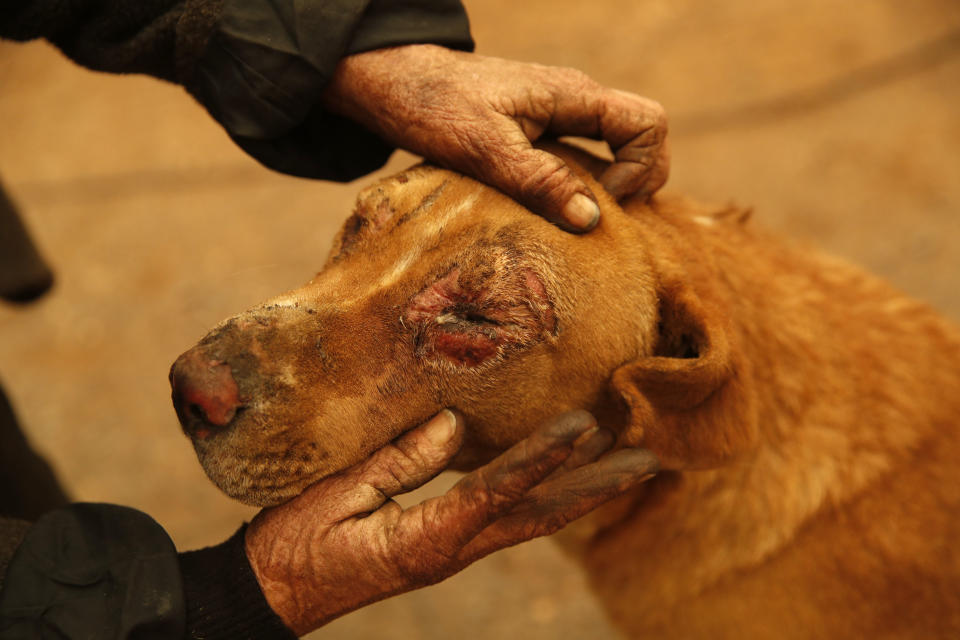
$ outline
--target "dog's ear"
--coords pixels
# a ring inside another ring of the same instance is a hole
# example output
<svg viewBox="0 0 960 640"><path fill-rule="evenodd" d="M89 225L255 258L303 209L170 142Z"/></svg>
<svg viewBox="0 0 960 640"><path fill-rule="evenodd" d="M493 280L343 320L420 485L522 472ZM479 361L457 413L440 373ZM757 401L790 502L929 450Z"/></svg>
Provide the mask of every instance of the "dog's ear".
<svg viewBox="0 0 960 640"><path fill-rule="evenodd" d="M752 447L756 438L756 403L751 382L752 372L733 340L729 319L722 307L700 297L680 278L662 278L658 288L659 318L657 341L653 353L622 366L614 374L612 381L615 392L625 401L628 412L628 423L622 439L626 445L649 447L659 456L663 468L682 469L715 467Z"/></svg>

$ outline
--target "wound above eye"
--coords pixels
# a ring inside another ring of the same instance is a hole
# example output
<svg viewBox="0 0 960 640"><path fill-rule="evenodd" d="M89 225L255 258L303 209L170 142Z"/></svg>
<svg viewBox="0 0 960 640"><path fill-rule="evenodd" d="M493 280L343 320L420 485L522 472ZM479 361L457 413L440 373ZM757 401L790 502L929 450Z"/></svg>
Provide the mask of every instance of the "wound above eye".
<svg viewBox="0 0 960 640"><path fill-rule="evenodd" d="M464 298L458 282L460 270L455 267L445 276L423 290L411 299L403 318L406 322L415 324L421 322L435 320L449 310Z"/></svg>

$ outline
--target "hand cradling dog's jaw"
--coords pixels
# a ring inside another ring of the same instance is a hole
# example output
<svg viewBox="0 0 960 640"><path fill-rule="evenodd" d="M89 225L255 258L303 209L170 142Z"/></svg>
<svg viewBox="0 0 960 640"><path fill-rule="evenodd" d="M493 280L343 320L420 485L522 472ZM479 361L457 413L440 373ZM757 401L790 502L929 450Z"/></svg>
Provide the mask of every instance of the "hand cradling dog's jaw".
<svg viewBox="0 0 960 640"><path fill-rule="evenodd" d="M446 406L463 412L470 432L457 466L474 467L509 447L551 416L571 408L597 409L607 401L610 375L620 365L652 350L658 321L653 277L641 245L621 218L626 216L609 197L602 227L585 236L572 235L535 216L491 188L443 169L420 165L365 190L339 234L325 268L306 285L225 321L173 365L170 377L179 418L209 476L225 493L250 504L273 505L291 498L313 482L354 463Z"/></svg>

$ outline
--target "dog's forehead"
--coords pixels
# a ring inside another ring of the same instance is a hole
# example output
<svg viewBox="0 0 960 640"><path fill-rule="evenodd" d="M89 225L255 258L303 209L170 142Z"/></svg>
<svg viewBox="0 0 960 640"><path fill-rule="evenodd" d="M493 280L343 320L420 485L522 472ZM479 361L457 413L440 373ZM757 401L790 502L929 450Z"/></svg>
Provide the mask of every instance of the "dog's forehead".
<svg viewBox="0 0 960 640"><path fill-rule="evenodd" d="M364 236L383 236L402 228L418 227L421 234L438 231L465 213L471 212L477 205L481 195L489 189L483 185L463 176L431 166L420 165L381 181L362 191L358 196L352 216L345 227L345 231L349 231L352 224Z"/></svg>
<svg viewBox="0 0 960 640"><path fill-rule="evenodd" d="M509 241L515 251L522 251L525 246L548 244L551 232L562 238L565 234L494 189L467 177L429 165L419 165L361 191L352 214L345 222L334 244L327 266L350 267L360 263L370 267L375 263L404 266L413 263L442 261L444 256L482 252L496 245L503 245L513 238L527 238L524 242Z"/></svg>

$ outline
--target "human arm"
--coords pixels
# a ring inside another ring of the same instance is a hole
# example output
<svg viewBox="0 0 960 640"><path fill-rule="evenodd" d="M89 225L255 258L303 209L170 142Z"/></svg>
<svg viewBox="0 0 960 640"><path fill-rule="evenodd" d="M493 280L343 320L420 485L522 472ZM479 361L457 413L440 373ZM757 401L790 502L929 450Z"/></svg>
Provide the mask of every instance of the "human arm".
<svg viewBox="0 0 960 640"><path fill-rule="evenodd" d="M653 194L667 179L666 117L659 103L602 86L578 71L471 55L473 45L465 12L456 0L354 0L299 2L291 0L154 0L103 3L92 0L11 0L0 9L0 36L17 39L48 38L79 63L99 70L146 73L183 84L223 126L235 142L267 167L299 177L350 180L381 166L397 145L435 162L485 181L555 222L574 230L590 229L598 215L594 194L556 157L529 144L541 136L577 135L604 139L614 151L615 161L600 182L617 197Z"/></svg>
<svg viewBox="0 0 960 640"><path fill-rule="evenodd" d="M262 511L251 524L220 545L178 555L163 528L143 513L113 505L79 504L48 514L28 532L13 558L0 599L0 637L14 637L40 629L56 630L65 638L106 632L125 639L149 627L161 638L203 637L209 640L246 637L286 639L308 631L371 602L440 581L487 554L534 537L551 534L574 519L646 479L658 466L650 451L624 450L601 457L615 439L583 412L564 414L483 468L467 475L449 493L404 510L389 498L423 484L446 466L463 442L464 426L447 411L431 422L409 432L358 465L321 481L290 503Z"/></svg>
<svg viewBox="0 0 960 640"><path fill-rule="evenodd" d="M575 69L551 67L476 55L428 45L412 45L362 53L343 58L324 95L324 105L332 112L350 116L388 141L496 187L537 213L570 229L582 230L594 227L600 214L594 193L559 158L530 144L542 136L579 136L606 140L614 154L614 161L599 179L603 187L619 200L635 194L647 198L665 184L669 170L669 156L666 144L667 122L663 107L653 100L603 86Z"/></svg>
<svg viewBox="0 0 960 640"><path fill-rule="evenodd" d="M473 49L466 14L458 0L193 0L6 0L0 4L0 37L21 41L43 38L60 48L71 59L87 68L115 73L141 73L183 85L224 128L233 141L264 165L290 175L346 181L381 167L395 148L351 119L327 112L319 104L319 97L342 57L371 49L413 43L432 43L463 50Z"/></svg>
<svg viewBox="0 0 960 640"><path fill-rule="evenodd" d="M290 503L260 512L246 532L247 555L268 602L288 627L301 635L366 604L443 580L492 552L537 537L552 534L573 520L644 481L657 470L657 460L649 451L627 449L603 456L615 442L612 433L597 427L591 415L581 411L561 415L485 466L465 476L448 493L403 510L391 497L414 489L441 471L460 448L465 430L461 420L445 412L426 425L408 433L361 464L320 482Z"/></svg>

